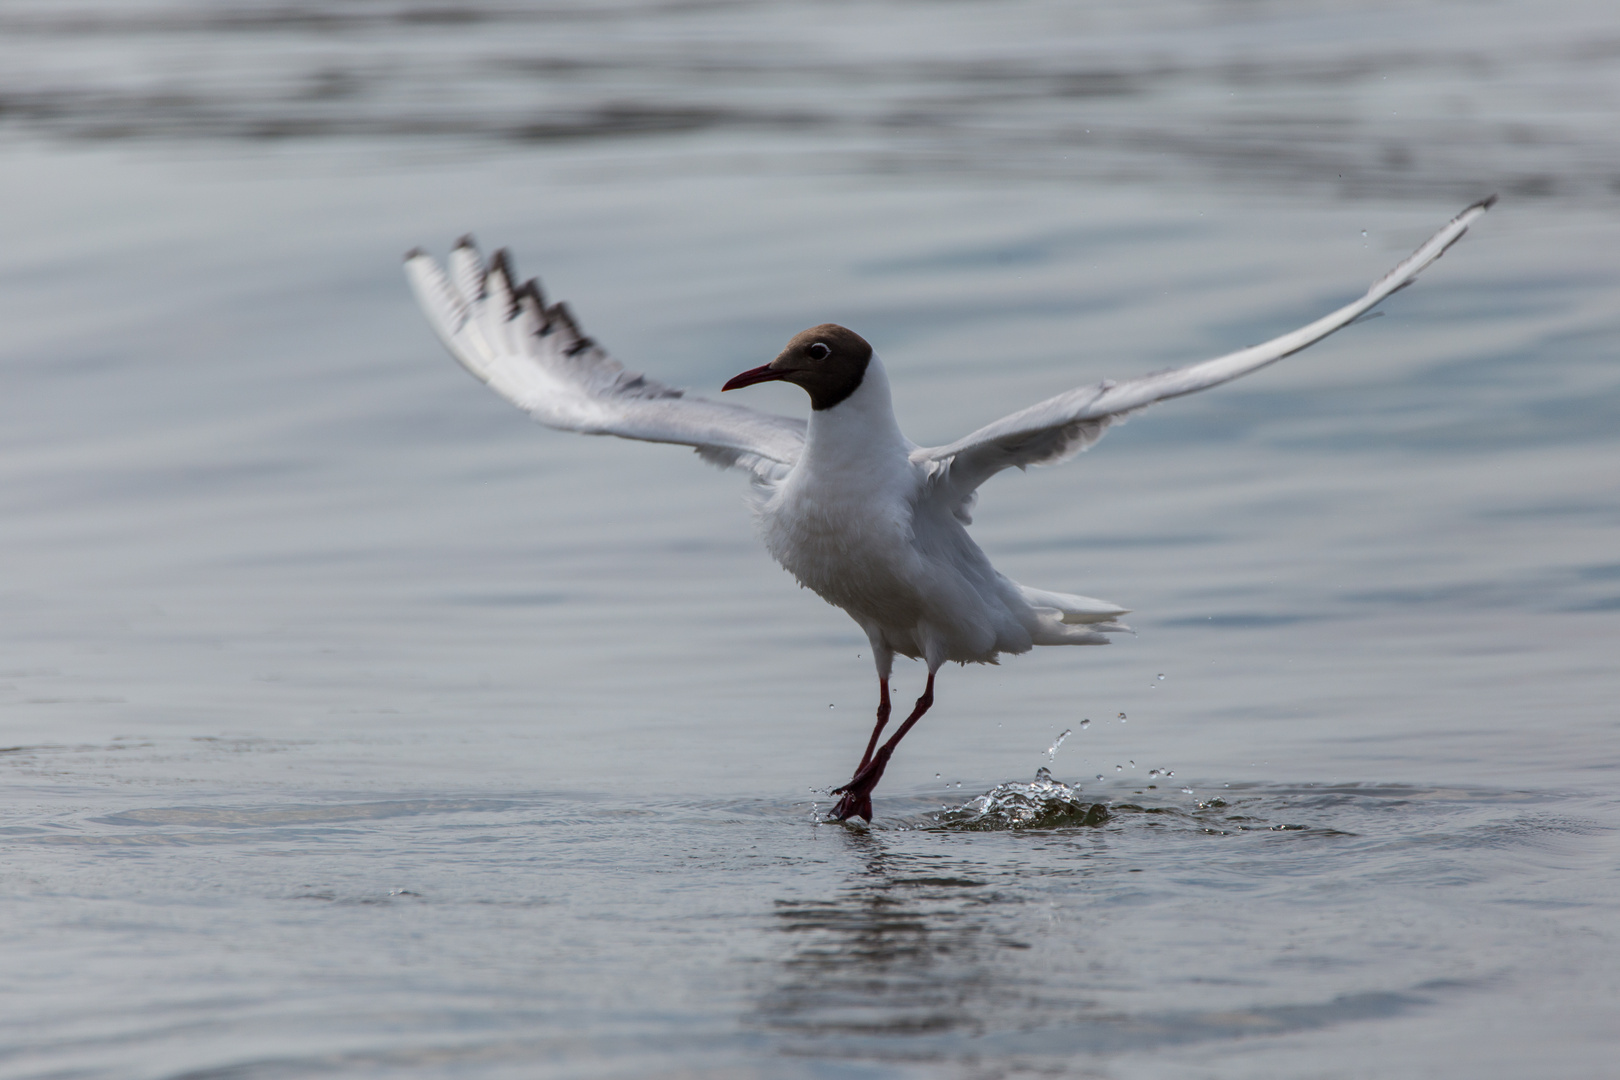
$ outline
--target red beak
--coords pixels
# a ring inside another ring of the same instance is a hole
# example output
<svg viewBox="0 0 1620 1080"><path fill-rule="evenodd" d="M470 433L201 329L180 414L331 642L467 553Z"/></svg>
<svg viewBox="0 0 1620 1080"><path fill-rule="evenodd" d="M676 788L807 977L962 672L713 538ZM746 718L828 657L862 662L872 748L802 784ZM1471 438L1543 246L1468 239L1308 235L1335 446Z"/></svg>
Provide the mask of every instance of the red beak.
<svg viewBox="0 0 1620 1080"><path fill-rule="evenodd" d="M775 381L784 379L788 373L773 368L769 364L743 372L730 379L722 388L722 392L768 381Z"/></svg>

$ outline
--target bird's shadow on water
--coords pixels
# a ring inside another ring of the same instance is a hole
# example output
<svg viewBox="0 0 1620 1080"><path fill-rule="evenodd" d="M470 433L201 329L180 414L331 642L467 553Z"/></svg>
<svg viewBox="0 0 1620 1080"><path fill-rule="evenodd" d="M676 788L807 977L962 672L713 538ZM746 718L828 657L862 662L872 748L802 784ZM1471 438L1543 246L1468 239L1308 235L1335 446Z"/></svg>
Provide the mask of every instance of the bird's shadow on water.
<svg viewBox="0 0 1620 1080"><path fill-rule="evenodd" d="M1133 877L1146 852L1180 850L1192 861L1216 843L1248 860L1260 845L1279 859L1277 875L1300 873L1299 856L1315 865L1324 846L1361 850L1367 860L1419 854L1411 846L1480 845L1479 816L1527 821L1549 796L1534 793L1368 785L1234 785L1208 797L1133 788L1102 800L1055 792L1039 778L1031 785L1001 784L955 808L917 797L886 800L901 816L879 816L873 826L831 826L858 866L832 897L778 899L768 919L785 947L749 1018L789 1054L897 1061L1047 1060L1293 1033L1404 1015L1464 986L1441 980L1381 990L1327 991L1314 1002L1253 1003L1228 994L1189 993L1186 1008L1132 1011L1108 979L1088 977L1094 958L1109 955L1090 919L1058 925L1049 910L1058 894L1093 904L1143 886ZM1034 791L1064 803L1024 817L987 814L1015 794ZM1409 828L1426 807L1433 816L1426 830Z"/></svg>

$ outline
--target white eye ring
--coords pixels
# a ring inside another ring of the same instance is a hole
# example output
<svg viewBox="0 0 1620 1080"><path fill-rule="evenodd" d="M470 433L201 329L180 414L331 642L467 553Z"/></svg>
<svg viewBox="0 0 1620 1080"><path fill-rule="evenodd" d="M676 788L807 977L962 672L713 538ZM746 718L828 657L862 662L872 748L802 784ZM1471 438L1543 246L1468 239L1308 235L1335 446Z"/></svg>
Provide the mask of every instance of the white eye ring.
<svg viewBox="0 0 1620 1080"><path fill-rule="evenodd" d="M820 342L816 342L807 347L806 351L811 358L817 360L823 360L830 356L832 350L824 343Z"/></svg>

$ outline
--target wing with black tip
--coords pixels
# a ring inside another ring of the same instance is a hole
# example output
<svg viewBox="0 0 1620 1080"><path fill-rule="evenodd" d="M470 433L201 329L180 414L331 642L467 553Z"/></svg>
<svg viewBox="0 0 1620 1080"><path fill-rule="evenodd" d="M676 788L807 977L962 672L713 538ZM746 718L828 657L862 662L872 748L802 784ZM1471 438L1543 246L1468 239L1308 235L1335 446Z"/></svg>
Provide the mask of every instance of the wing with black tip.
<svg viewBox="0 0 1620 1080"><path fill-rule="evenodd" d="M485 263L468 237L453 248L445 269L419 249L407 255L406 275L435 332L455 358L491 388L547 426L564 430L691 446L710 463L747 469L764 480L783 476L798 458L804 442L805 422L736 405L686 396L684 391L628 371L583 333L564 303L547 305L535 279L517 286L504 250Z"/></svg>

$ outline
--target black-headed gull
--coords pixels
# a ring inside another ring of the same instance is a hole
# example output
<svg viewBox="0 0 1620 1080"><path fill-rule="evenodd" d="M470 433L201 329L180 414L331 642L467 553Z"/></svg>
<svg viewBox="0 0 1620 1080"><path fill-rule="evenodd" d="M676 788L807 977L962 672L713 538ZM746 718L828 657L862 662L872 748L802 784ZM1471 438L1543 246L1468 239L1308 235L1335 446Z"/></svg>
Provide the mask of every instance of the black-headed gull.
<svg viewBox="0 0 1620 1080"><path fill-rule="evenodd" d="M1117 383L1106 381L1068 391L996 421L947 446L919 447L902 435L892 411L889 379L869 343L849 329L826 323L798 333L774 361L731 378L723 391L774 380L796 383L811 396L809 422L696 397L626 370L581 332L564 303L546 305L536 281L517 284L504 251L485 263L468 238L453 248L446 273L419 249L406 256L406 273L433 327L453 356L494 390L552 428L691 446L708 462L752 473L754 516L767 549L797 580L852 616L870 639L881 690L876 723L867 747L833 814L837 819L872 818L871 796L896 746L932 704L936 671L947 661L986 663L1042 645L1105 645L1128 610L1107 601L1020 586L997 571L966 531L978 486L1004 468L1061 462L1094 444L1110 425L1151 404L1224 383L1296 352L1349 324L1411 282L1493 204L1494 197L1468 207L1355 301L1292 333L1214 359ZM926 661L927 688L889 741L877 745L891 711L889 681L895 654Z"/></svg>

